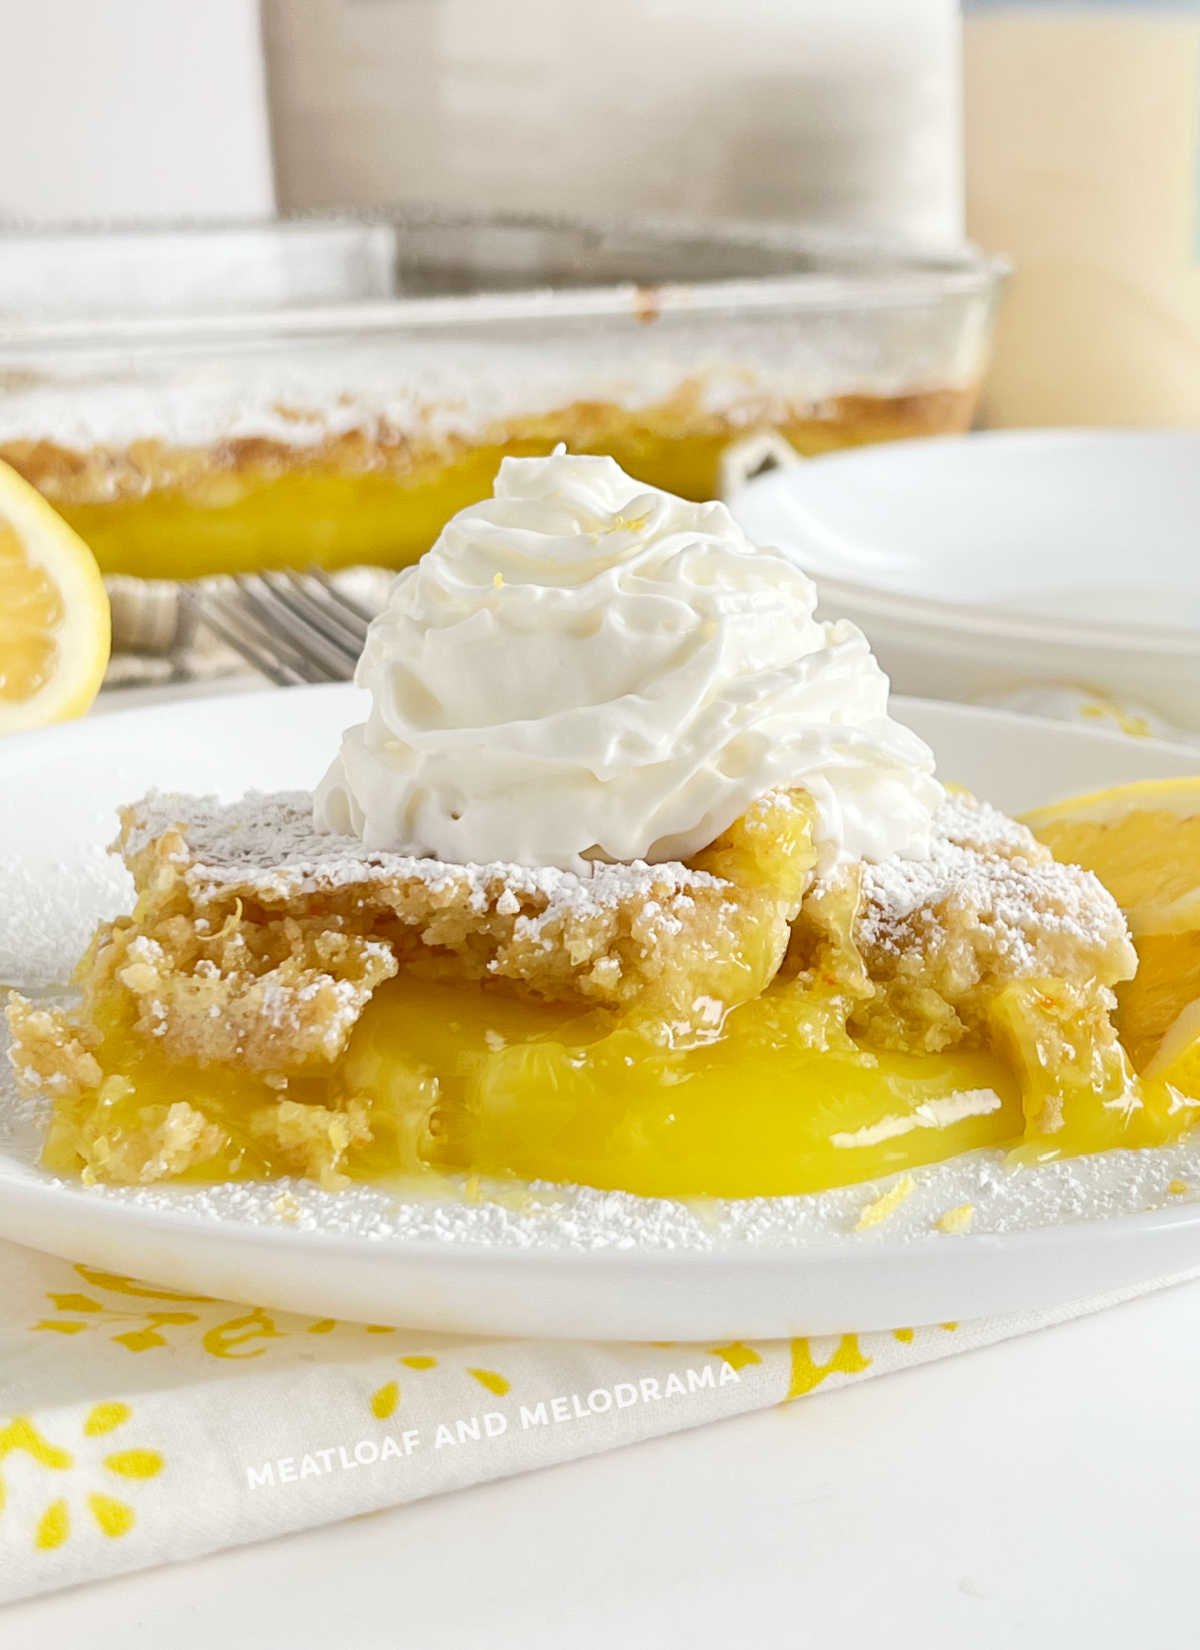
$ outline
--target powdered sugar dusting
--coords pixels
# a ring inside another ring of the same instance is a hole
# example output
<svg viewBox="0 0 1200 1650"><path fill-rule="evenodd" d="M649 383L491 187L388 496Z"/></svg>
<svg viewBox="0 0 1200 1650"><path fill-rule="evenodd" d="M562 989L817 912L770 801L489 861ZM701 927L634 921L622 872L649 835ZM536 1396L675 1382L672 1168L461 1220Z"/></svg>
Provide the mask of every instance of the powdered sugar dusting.
<svg viewBox="0 0 1200 1650"><path fill-rule="evenodd" d="M412 880L448 890L467 884L473 909L493 908L512 915L524 900L533 900L544 914L568 911L581 916L632 901L719 887L718 879L680 864L596 863L589 874L508 864L458 865L366 848L357 838L319 833L312 825L312 795L299 791L264 795L253 792L235 804L221 805L215 798L153 793L135 807L136 824L128 838L128 850L135 853L176 826L184 828L187 844L185 881L199 904L226 893L250 893L280 901L354 884L381 885Z"/></svg>
<svg viewBox="0 0 1200 1650"><path fill-rule="evenodd" d="M1036 966L1035 936L1054 930L1088 948L1097 949L1125 939L1126 923L1114 899L1092 873L1054 860L1024 827L990 805L962 795L950 795L934 815L930 855L924 860L894 858L863 867L863 911L859 930L864 943L885 950L898 948L901 927L917 917L930 924L939 907L951 902L991 928L996 948L1022 970Z"/></svg>

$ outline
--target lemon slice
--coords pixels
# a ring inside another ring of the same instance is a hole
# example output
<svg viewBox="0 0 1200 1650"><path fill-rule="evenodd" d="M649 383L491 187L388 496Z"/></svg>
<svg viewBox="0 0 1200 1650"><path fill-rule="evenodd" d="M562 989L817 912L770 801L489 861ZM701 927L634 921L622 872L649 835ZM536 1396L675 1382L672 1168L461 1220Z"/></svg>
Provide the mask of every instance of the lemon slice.
<svg viewBox="0 0 1200 1650"><path fill-rule="evenodd" d="M1136 977L1118 987L1117 1024L1121 1037L1138 1071L1150 1072L1169 1036L1191 1006L1200 1001L1200 930L1184 934L1139 936L1134 939L1139 959Z"/></svg>
<svg viewBox="0 0 1200 1650"><path fill-rule="evenodd" d="M1200 1097L1200 998L1187 1005L1165 1032L1145 1069L1145 1077L1167 1082L1186 1095Z"/></svg>
<svg viewBox="0 0 1200 1650"><path fill-rule="evenodd" d="M1162 781L1145 781L1100 791L1038 809L1024 816L1024 823L1061 860L1094 870L1125 911L1133 935L1185 934L1200 929L1200 776Z"/></svg>
<svg viewBox="0 0 1200 1650"><path fill-rule="evenodd" d="M1135 783L1075 798L1026 814L1024 822L1058 858L1093 870L1122 906L1135 941L1140 963L1135 978L1119 987L1117 1026L1136 1069L1148 1077L1160 1077L1189 1094L1200 1091L1200 777Z"/></svg>
<svg viewBox="0 0 1200 1650"><path fill-rule="evenodd" d="M0 462L0 733L23 730L81 715L91 705L101 683L111 648L109 605L100 572L88 547L27 482L8 466Z"/></svg>

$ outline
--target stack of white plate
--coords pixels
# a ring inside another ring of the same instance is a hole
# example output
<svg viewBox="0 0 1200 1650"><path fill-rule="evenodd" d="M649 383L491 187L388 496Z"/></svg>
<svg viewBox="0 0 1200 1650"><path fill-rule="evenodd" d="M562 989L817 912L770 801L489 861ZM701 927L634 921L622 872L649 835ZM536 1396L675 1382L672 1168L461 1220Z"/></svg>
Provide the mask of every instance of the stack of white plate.
<svg viewBox="0 0 1200 1650"><path fill-rule="evenodd" d="M1030 688L1067 685L1154 713L1183 730L1200 731L1200 432L1045 431L983 433L872 446L788 464L734 489L730 506L752 538L793 552L818 583L824 616L846 615L862 625L898 691L952 699L996 698Z"/></svg>

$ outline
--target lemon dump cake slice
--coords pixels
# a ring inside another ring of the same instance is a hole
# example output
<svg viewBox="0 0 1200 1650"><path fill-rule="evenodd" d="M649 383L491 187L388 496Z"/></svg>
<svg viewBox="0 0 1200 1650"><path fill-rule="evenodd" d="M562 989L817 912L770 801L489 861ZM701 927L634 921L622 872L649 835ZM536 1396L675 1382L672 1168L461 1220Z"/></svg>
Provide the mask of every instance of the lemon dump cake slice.
<svg viewBox="0 0 1200 1650"><path fill-rule="evenodd" d="M1050 1149L1166 1137L1177 1127L1154 1096L1140 1094L1109 1022L1112 986L1132 973L1133 955L1120 911L1092 874L1059 864L1020 827L970 797L949 798L934 816L930 858L812 873L811 812L800 797L771 797L696 859L711 864L598 865L588 872L443 864L312 833L310 798L294 793L221 806L203 798L155 797L126 810L120 844L138 891L135 913L101 928L80 971L84 1001L78 1014L13 1002L14 1061L24 1084L55 1096L46 1163L115 1181L301 1172L324 1180L449 1168L590 1181L650 1192L726 1193L809 1189L1028 1135Z"/></svg>
<svg viewBox="0 0 1200 1650"><path fill-rule="evenodd" d="M23 1085L54 1100L43 1160L50 1168L116 1182L302 1174L325 1182L450 1170L574 1182L650 1194L744 1195L812 1191L993 1144L1048 1154L1160 1142L1185 1127L1195 1107L1170 1086L1135 1075L1112 1026L1113 989L1137 963L1120 910L1092 874L1057 862L1025 829L972 797L943 794L927 747L888 714L888 684L856 626L817 619L813 584L788 556L750 544L722 505L694 505L634 482L607 459L555 456L503 464L493 498L455 517L423 562L402 574L368 638L357 678L372 700L314 792L249 797L230 806L187 796L153 796L124 810L119 844L138 893L132 915L101 926L79 968L77 1010L11 1002L12 1057Z"/></svg>

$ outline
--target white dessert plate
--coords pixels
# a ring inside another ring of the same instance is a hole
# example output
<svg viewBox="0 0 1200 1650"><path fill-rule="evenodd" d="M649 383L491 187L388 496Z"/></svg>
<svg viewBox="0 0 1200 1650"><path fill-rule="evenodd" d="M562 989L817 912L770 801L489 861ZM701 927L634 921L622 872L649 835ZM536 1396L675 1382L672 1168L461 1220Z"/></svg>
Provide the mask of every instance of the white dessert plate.
<svg viewBox="0 0 1200 1650"><path fill-rule="evenodd" d="M334 1194L295 1182L245 1185L104 1190L53 1178L36 1166L37 1125L6 1079L0 1082L0 1237L178 1288L317 1314L469 1333L617 1339L776 1336L891 1327L1048 1307L1200 1266L1200 1200L1168 1190L1182 1181L1200 1190L1200 1140L1154 1151L1120 1152L1012 1171L998 1152L975 1153L918 1173L916 1189L884 1223L856 1233L855 1220L881 1186L856 1186L812 1197L681 1203L573 1188L487 1188L474 1200L445 1185L413 1193L362 1187ZM98 916L127 902L123 870L103 853L117 804L155 785L236 796L246 789L311 785L357 709L354 688L332 687L239 696L131 711L0 743L0 979L42 989L64 978ZM1195 752L970 708L901 701L896 710L934 744L942 771L1011 810L1098 785L1192 772ZM974 1230L955 1236L935 1231L937 1214L969 1200L977 1210Z"/></svg>
<svg viewBox="0 0 1200 1650"><path fill-rule="evenodd" d="M1051 679L1134 699L1186 729L1200 726L1200 560L1194 551L1200 514L1200 433L1181 431L1028 430L987 432L868 446L788 464L735 489L729 505L752 538L793 551L818 582L826 608L860 621L898 689L961 698Z"/></svg>

